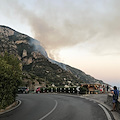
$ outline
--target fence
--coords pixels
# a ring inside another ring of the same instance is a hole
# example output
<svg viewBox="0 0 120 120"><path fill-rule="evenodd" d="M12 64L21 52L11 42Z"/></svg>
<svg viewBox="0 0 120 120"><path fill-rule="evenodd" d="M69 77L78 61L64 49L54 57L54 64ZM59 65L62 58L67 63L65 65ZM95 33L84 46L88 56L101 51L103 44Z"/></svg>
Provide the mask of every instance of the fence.
<svg viewBox="0 0 120 120"><path fill-rule="evenodd" d="M50 93L48 92L53 93L53 92L56 93L65 93L78 94L86 94L87 92L87 90L86 89L81 87L78 92L77 88L40 88L40 93Z"/></svg>
<svg viewBox="0 0 120 120"><path fill-rule="evenodd" d="M119 92L120 91L120 87L118 87Z"/></svg>

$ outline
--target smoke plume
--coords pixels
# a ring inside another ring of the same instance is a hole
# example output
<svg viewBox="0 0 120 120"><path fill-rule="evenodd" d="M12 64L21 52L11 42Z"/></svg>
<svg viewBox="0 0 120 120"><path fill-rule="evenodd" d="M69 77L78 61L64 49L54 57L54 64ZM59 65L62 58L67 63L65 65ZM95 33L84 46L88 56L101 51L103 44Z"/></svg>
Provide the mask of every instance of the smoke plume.
<svg viewBox="0 0 120 120"><path fill-rule="evenodd" d="M71 0L61 0L56 2L56 0L47 0L45 1L41 0L31 1L35 4L31 4L31 6L27 6L27 1L29 4L29 0L26 0L26 4L21 2L17 0L4 0L3 4L0 7L3 12L2 14L6 14L7 16L12 18L14 19L18 19L22 22L26 22L30 27L34 38L38 40L39 40L42 45L47 51L49 55L50 56L54 58L54 55L51 53L55 53L62 48L78 45L85 42L92 46L91 51L94 53L103 55L110 54L119 54L120 48L119 46L120 42L120 38L119 31L120 27L119 20L120 22L120 17L119 13L120 9L119 4L120 6L120 1L118 0L112 1L114 0L99 0L101 1L93 0L75 0L77 1ZM8 7L7 11L3 6L3 5Z"/></svg>

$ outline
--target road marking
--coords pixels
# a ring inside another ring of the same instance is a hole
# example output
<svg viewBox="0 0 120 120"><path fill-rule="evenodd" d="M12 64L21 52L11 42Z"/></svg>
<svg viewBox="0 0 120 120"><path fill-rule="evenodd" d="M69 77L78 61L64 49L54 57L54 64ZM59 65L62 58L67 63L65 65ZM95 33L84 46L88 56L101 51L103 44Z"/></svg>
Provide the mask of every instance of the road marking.
<svg viewBox="0 0 120 120"><path fill-rule="evenodd" d="M104 111L106 115L108 120L112 120L111 116L110 115L106 109L105 107L104 107L100 104L98 104Z"/></svg>
<svg viewBox="0 0 120 120"><path fill-rule="evenodd" d="M56 108L58 104L58 103L55 99L55 105L53 109L51 111L41 118L38 120L42 120L51 114Z"/></svg>

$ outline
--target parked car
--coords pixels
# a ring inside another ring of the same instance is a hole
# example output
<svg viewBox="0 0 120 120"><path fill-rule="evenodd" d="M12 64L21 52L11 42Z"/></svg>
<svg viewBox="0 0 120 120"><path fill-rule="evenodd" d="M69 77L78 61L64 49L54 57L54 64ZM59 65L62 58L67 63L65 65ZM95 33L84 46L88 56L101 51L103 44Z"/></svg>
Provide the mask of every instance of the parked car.
<svg viewBox="0 0 120 120"><path fill-rule="evenodd" d="M39 89L42 87L38 87L36 90L36 93L40 93L41 90Z"/></svg>
<svg viewBox="0 0 120 120"><path fill-rule="evenodd" d="M19 87L18 89L18 93L25 93L25 94L29 93L29 89L26 87Z"/></svg>

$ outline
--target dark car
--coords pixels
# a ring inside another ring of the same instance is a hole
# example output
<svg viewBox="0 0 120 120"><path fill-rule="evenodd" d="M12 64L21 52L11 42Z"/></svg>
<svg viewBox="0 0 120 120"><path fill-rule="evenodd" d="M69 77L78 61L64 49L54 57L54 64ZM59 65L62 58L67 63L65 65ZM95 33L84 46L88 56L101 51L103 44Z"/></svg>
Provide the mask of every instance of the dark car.
<svg viewBox="0 0 120 120"><path fill-rule="evenodd" d="M29 93L29 89L26 87L19 87L18 89L18 93L25 93L25 94Z"/></svg>

